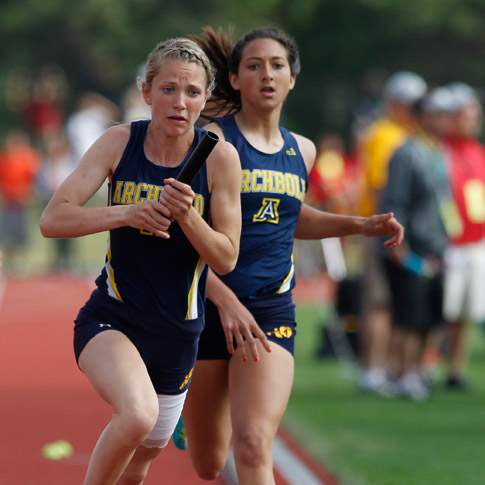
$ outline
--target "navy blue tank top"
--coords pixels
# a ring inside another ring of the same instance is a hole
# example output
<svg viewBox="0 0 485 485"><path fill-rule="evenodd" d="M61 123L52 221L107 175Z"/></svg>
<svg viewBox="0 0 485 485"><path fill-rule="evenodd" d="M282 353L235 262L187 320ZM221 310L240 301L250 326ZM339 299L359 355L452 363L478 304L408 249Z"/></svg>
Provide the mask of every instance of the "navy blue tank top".
<svg viewBox="0 0 485 485"><path fill-rule="evenodd" d="M207 271L206 265L186 237L178 224L174 221L169 228L170 239L165 240L143 231L129 227L122 227L110 231L108 249L105 266L96 281L98 292L105 297L103 301L112 300L126 307L131 315L139 315L144 324L149 322L153 330L168 323L190 333L200 332L203 327L203 317L205 286ZM154 164L145 157L144 142L149 120L132 122L130 138L109 186L109 205L139 204L146 200L157 200L163 188L163 179L176 176L201 137L203 130L196 127L193 143L182 163L176 167L165 167ZM190 184L196 194L194 205L204 219L208 219L210 197L205 165Z"/></svg>
<svg viewBox="0 0 485 485"><path fill-rule="evenodd" d="M301 207L307 188L307 170L296 140L286 128L279 127L285 143L278 153L269 154L259 151L248 142L240 131L233 116L228 116L217 120L224 134L225 139L236 147L241 161L242 173L241 198L242 210L242 231L239 257L235 270L221 278L236 294L239 298L244 298L288 292L294 285L294 267L292 254L295 230Z"/></svg>

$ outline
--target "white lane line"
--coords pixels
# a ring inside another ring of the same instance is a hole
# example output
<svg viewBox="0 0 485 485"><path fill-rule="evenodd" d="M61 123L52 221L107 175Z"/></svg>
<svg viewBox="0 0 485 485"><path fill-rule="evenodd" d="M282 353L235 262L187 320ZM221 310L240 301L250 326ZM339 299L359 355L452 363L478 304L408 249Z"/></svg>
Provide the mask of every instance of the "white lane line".
<svg viewBox="0 0 485 485"><path fill-rule="evenodd" d="M303 484L308 485L325 485L323 481L314 474L290 449L286 446L282 440L277 437L276 436L273 445L273 455L275 466L280 474L292 485L299 485Z"/></svg>
<svg viewBox="0 0 485 485"><path fill-rule="evenodd" d="M290 485L325 485L325 483L312 472L285 444L280 438L275 437L273 445L273 457L275 467L278 471ZM238 485L237 473L232 448L229 452L227 461L221 475L226 485Z"/></svg>

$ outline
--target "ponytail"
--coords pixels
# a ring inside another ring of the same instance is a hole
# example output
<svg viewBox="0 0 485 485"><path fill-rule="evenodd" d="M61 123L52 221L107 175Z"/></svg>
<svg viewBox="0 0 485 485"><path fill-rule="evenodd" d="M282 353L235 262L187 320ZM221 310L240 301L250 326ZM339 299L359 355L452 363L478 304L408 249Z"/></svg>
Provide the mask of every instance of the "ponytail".
<svg viewBox="0 0 485 485"><path fill-rule="evenodd" d="M241 108L241 100L239 91L235 90L232 86L229 79L233 43L231 33L225 31L221 29L215 30L209 26L204 28L202 34L190 36L202 49L210 60L216 71L215 78L215 86L204 110L201 115L203 118L212 119L221 116L236 114Z"/></svg>

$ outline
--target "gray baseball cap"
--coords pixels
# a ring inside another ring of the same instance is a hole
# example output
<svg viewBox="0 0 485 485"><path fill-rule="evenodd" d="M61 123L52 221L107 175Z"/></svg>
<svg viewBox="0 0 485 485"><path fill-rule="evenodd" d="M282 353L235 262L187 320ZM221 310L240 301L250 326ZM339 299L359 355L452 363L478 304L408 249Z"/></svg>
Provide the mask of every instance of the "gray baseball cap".
<svg viewBox="0 0 485 485"><path fill-rule="evenodd" d="M451 113L456 111L456 102L455 97L452 92L448 87L438 87L429 91L425 96L422 103L422 112L427 113Z"/></svg>
<svg viewBox="0 0 485 485"><path fill-rule="evenodd" d="M427 85L423 78L417 74L409 71L399 71L389 77L384 86L383 94L386 99L394 99L402 103L411 105L425 94L427 87Z"/></svg>
<svg viewBox="0 0 485 485"><path fill-rule="evenodd" d="M472 102L480 101L476 92L472 87L465 83L459 82L455 82L447 85L447 88L453 96L455 105L455 109L456 111L460 110Z"/></svg>

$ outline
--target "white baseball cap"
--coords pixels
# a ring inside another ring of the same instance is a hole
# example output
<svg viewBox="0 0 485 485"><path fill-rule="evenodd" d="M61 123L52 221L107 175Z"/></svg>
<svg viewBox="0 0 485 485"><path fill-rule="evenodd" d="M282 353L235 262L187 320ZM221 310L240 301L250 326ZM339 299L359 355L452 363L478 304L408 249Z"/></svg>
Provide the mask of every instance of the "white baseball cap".
<svg viewBox="0 0 485 485"><path fill-rule="evenodd" d="M452 92L448 87L438 87L429 91L425 96L422 103L422 112L429 113L450 113L456 111L456 102L455 97Z"/></svg>
<svg viewBox="0 0 485 485"><path fill-rule="evenodd" d="M478 96L474 89L466 83L460 82L455 82L449 84L446 86L453 96L455 105L455 110L458 111L464 108L464 107L472 102L478 101Z"/></svg>
<svg viewBox="0 0 485 485"><path fill-rule="evenodd" d="M424 95L427 89L427 85L423 78L417 74L409 71L399 71L389 77L385 84L383 93L385 98L390 99L394 99L405 104L412 104Z"/></svg>

